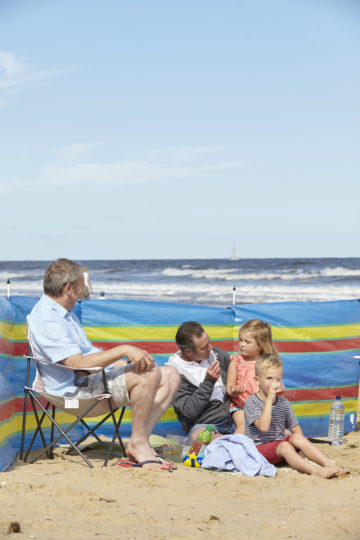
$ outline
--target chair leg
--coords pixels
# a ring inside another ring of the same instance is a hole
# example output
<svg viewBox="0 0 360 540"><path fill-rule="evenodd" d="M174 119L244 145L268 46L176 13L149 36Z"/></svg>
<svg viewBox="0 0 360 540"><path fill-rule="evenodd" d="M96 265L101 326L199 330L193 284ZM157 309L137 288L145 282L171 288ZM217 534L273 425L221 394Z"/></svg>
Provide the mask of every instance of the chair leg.
<svg viewBox="0 0 360 540"><path fill-rule="evenodd" d="M95 435L95 430L99 428L111 415L111 413L108 413L97 425L93 428L92 428L86 424L86 423L82 418L82 422L88 431L83 437L76 442L76 445L80 445L81 443L85 441L88 436L93 435L96 439L97 437L96 433Z"/></svg>
<svg viewBox="0 0 360 540"><path fill-rule="evenodd" d="M52 443L54 439L54 422L51 423L51 428L50 443ZM54 459L53 448L53 446L50 447L50 451L49 453L50 459ZM52 405L52 417L55 422L55 413L56 409L54 405Z"/></svg>
<svg viewBox="0 0 360 540"><path fill-rule="evenodd" d="M20 458L22 461L23 457L25 441L26 429L27 405L28 403L29 392L28 385L29 387L30 367L30 358L27 358L26 381L25 380L24 395L23 420L22 421L22 430L20 450ZM28 353L30 352L30 348L28 345Z"/></svg>
<svg viewBox="0 0 360 540"><path fill-rule="evenodd" d="M103 441L100 438L95 431L103 422L103 421L99 422L94 428L92 428L83 420L85 419L79 419L82 425L86 428L87 432L82 438L75 443L76 446L78 446L86 440L89 436L93 436L102 447L107 451L107 448ZM104 418L106 419L111 415L108 415Z"/></svg>
<svg viewBox="0 0 360 540"><path fill-rule="evenodd" d="M115 442L117 436L118 439L124 456L126 455L125 450L122 439L120 435L119 428L121 424L126 408L127 407L122 407L119 419L117 422L116 420L113 409L111 403L109 403L109 407L111 412L112 417L115 431L114 432L111 443L109 447L109 449L104 461L104 467L106 467L111 454L112 457L112 452Z"/></svg>
<svg viewBox="0 0 360 540"><path fill-rule="evenodd" d="M94 467L82 452L78 449L76 445L66 434L85 416L96 406L96 403L90 405L86 411L79 417L77 417L64 431L61 427L50 415L45 409L44 412L57 429L59 431L60 435L50 443L47 447L42 450L38 456L30 462L33 463L42 456L45 452L49 450L63 437L67 440L70 445L87 464L92 468ZM37 398L33 396L36 402L40 405L40 403Z"/></svg>
<svg viewBox="0 0 360 540"><path fill-rule="evenodd" d="M50 405L48 401L45 407L38 401L36 399L34 395L29 390L29 396L32 404L34 415L37 425L37 427L34 433L24 458L24 462L26 462L35 440L38 433L40 435L44 449L45 449L48 457L49 455L47 449L47 445L42 429L42 423L47 413L47 410ZM36 408L35 399L39 406L43 411L43 413L39 421L38 412Z"/></svg>
<svg viewBox="0 0 360 540"><path fill-rule="evenodd" d="M22 432L21 439L20 452L19 454L20 460L23 460L24 446L25 442L26 426L27 406L28 398L28 390L25 390L24 397L23 417L22 424Z"/></svg>

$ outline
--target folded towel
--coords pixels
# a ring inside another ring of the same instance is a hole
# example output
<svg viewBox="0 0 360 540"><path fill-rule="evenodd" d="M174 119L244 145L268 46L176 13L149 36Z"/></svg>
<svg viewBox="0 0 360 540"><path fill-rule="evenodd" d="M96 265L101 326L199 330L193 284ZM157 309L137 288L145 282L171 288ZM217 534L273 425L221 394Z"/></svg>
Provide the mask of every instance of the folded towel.
<svg viewBox="0 0 360 540"><path fill-rule="evenodd" d="M253 441L244 435L237 434L227 435L217 438L205 448L204 457L202 463L202 468L217 470L223 470L233 472L240 472L248 476L255 476L259 474L272 477L276 475L276 470L275 466L270 464L258 451Z"/></svg>

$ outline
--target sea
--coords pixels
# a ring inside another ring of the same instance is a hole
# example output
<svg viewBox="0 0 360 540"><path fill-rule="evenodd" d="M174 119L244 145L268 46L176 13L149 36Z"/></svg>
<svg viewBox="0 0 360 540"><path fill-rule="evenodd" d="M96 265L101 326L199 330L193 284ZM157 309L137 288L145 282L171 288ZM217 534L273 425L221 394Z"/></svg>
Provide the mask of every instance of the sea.
<svg viewBox="0 0 360 540"><path fill-rule="evenodd" d="M76 261L88 268L94 292L92 298L97 298L104 292L105 298L130 299L216 306L227 306L234 303L239 304L300 301L307 302L360 298L360 258L302 258L242 259L232 259L126 260L86 260ZM42 280L44 272L50 261L0 261L0 296L17 295L40 296L42 292Z"/></svg>

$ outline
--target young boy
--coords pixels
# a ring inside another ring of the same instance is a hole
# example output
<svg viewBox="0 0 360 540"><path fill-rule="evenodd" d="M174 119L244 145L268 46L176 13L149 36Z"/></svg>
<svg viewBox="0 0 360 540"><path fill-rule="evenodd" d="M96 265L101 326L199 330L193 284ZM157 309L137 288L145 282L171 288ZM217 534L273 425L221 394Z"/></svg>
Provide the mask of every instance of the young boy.
<svg viewBox="0 0 360 540"><path fill-rule="evenodd" d="M316 448L303 434L296 417L288 400L276 393L282 389L283 367L280 357L270 354L265 354L256 359L255 372L255 380L259 386L259 391L251 396L246 400L244 408L245 420L245 434L253 440L258 450L270 463L275 464L284 460L294 469L300 472L319 476L323 478L330 478L349 473L349 471L338 467ZM285 429L291 429L291 435L285 437ZM309 462L299 455L298 450L307 458L313 462Z"/></svg>

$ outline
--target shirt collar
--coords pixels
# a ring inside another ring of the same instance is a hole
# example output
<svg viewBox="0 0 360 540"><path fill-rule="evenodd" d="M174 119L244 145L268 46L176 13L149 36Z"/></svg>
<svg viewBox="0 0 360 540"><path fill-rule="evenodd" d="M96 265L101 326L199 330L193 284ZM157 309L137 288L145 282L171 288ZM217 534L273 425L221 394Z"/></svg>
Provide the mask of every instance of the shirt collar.
<svg viewBox="0 0 360 540"><path fill-rule="evenodd" d="M174 356L181 362L186 366L198 366L202 367L206 366L206 367L216 359L216 357L213 351L210 351L208 358L203 360L199 363L200 362L191 361L187 361L181 358L181 351L179 350Z"/></svg>
<svg viewBox="0 0 360 540"><path fill-rule="evenodd" d="M47 304L50 308L58 313L61 317L65 318L70 312L60 304L45 294L43 294L41 300L43 303Z"/></svg>

